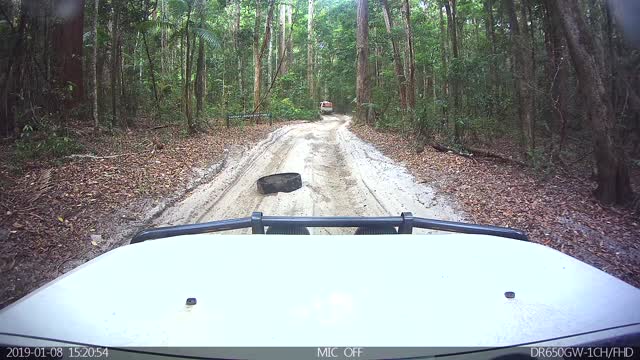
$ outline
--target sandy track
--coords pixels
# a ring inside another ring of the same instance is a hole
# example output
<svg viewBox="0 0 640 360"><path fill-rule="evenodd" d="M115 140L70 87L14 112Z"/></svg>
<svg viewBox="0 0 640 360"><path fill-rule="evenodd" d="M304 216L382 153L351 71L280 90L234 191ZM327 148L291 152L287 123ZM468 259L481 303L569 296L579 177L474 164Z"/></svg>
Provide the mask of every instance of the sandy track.
<svg viewBox="0 0 640 360"><path fill-rule="evenodd" d="M331 216L397 216L403 211L411 211L416 216L449 220L462 220L464 215L454 210L450 200L440 196L436 197L433 188L417 182L405 169L382 154L369 144L360 140L347 129L349 117L341 115L323 116L323 121L285 126L273 132L264 140L249 150L237 148L230 149L228 166L211 181L197 188L183 200L167 210L153 222L155 226L185 224L248 216L254 211L261 211L266 215ZM301 174L303 187L295 192L263 195L257 191L256 181L259 177L280 172L297 172ZM353 233L353 229L310 229L312 233ZM247 229L236 232L247 233L251 230Z"/></svg>

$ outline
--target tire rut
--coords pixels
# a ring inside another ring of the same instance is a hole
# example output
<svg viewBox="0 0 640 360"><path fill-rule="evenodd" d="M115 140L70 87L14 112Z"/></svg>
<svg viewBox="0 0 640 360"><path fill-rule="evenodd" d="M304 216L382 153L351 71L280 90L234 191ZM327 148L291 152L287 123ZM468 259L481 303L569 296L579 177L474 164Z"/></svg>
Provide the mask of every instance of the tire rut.
<svg viewBox="0 0 640 360"><path fill-rule="evenodd" d="M462 220L464 215L454 210L451 200L442 196L435 200L435 190L426 184L418 183L403 167L386 157L371 145L362 141L348 130L349 117L341 115L324 116L322 121L294 124L277 130L250 150L236 149L228 161L228 166L214 179L165 212L157 221L155 225L175 225L250 216L252 211L260 211L267 215L332 216L397 216L403 211L411 211L417 216L448 220ZM260 177L280 172L296 172L302 175L302 188L290 193L263 195L257 191L255 181ZM352 229L311 229L311 232L335 234L352 233ZM248 228L227 233L249 233Z"/></svg>

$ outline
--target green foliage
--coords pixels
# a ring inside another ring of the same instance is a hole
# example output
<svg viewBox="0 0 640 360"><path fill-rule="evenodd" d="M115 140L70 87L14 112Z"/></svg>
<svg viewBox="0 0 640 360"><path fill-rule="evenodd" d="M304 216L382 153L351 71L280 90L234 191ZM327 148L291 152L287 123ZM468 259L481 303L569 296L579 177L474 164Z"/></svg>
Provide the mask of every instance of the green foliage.
<svg viewBox="0 0 640 360"><path fill-rule="evenodd" d="M415 130L418 135L426 139L431 139L437 134L444 132L445 128L443 121L442 108L442 102L426 102L416 114L415 126Z"/></svg>
<svg viewBox="0 0 640 360"><path fill-rule="evenodd" d="M315 120L319 118L319 114L317 109L313 110L309 109L297 108L289 98L285 98L272 101L271 106L271 111L274 117L278 118L289 119L311 120Z"/></svg>
<svg viewBox="0 0 640 360"><path fill-rule="evenodd" d="M498 121L496 117L488 116L479 116L475 117L466 118L467 122L466 124L468 132L482 134L489 139L496 137L500 137L506 134L507 129L505 129L504 124Z"/></svg>
<svg viewBox="0 0 640 360"><path fill-rule="evenodd" d="M32 131L34 129L27 125L23 133L23 137L16 142L14 153L16 160L20 161L35 160L60 158L66 156L82 151L83 146L74 139L68 136L62 136L54 133L41 139L36 139Z"/></svg>
<svg viewBox="0 0 640 360"><path fill-rule="evenodd" d="M375 126L377 129L386 130L399 130L402 128L403 122L402 114L396 111L392 111L394 112L385 113L381 115L376 119Z"/></svg>
<svg viewBox="0 0 640 360"><path fill-rule="evenodd" d="M168 3L168 7L170 15L174 17L178 17L184 15L187 11L189 7L189 5L193 3L193 0L170 0Z"/></svg>

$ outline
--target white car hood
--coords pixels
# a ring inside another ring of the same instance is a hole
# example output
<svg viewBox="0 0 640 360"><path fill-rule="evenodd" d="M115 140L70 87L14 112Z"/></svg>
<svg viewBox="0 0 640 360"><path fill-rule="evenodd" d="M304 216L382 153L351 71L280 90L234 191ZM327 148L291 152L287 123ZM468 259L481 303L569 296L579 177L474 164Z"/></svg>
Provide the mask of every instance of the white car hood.
<svg viewBox="0 0 640 360"><path fill-rule="evenodd" d="M101 256L48 284L0 312L0 342L10 342L9 333L105 346L506 346L558 338L610 328L620 332L637 331L640 320L640 290L601 271L552 249L537 244L490 236L453 234L449 235L334 236L216 235L207 234L174 237L120 247ZM185 305L186 298L196 298L197 305ZM515 292L515 298L509 299L504 294Z"/></svg>

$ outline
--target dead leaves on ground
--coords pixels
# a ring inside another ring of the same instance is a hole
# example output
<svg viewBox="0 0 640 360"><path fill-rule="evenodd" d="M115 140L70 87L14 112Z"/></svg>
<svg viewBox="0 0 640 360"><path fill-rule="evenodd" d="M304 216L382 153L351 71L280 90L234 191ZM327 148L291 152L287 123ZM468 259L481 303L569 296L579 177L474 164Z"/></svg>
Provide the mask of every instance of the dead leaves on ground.
<svg viewBox="0 0 640 360"><path fill-rule="evenodd" d="M543 180L532 171L520 167L488 160L478 159L474 161L454 154L442 153L429 149L417 154L409 141L394 133L379 132L369 127L352 127L352 131L363 139L372 143L388 156L406 165L419 181L432 184L441 191L452 196L473 222L518 228L527 232L531 240L564 252L636 286L640 287L640 229L638 217L628 210L602 207L590 194L596 185L580 178L555 175Z"/></svg>
<svg viewBox="0 0 640 360"><path fill-rule="evenodd" d="M88 134L81 140L92 157L79 157L63 159L62 163L29 163L23 173L17 175L7 162L0 164L0 177L3 188L0 194L0 229L3 239L0 243L0 260L2 279L0 286L0 309L10 300L19 298L43 282L54 278L59 264L77 260L81 255L100 247L108 239L110 226L106 221L113 221L115 214L123 214L119 221L137 221L140 215L135 212L136 204L160 201L180 189L184 189L190 181L202 174L202 169L220 161L225 148L234 145L246 145L256 142L283 123L270 126L266 124L241 128L215 128L209 133L185 138L176 127L169 127L153 131L130 131L113 136L105 135L95 138ZM4 145L0 150L5 160L9 151L8 145Z"/></svg>

